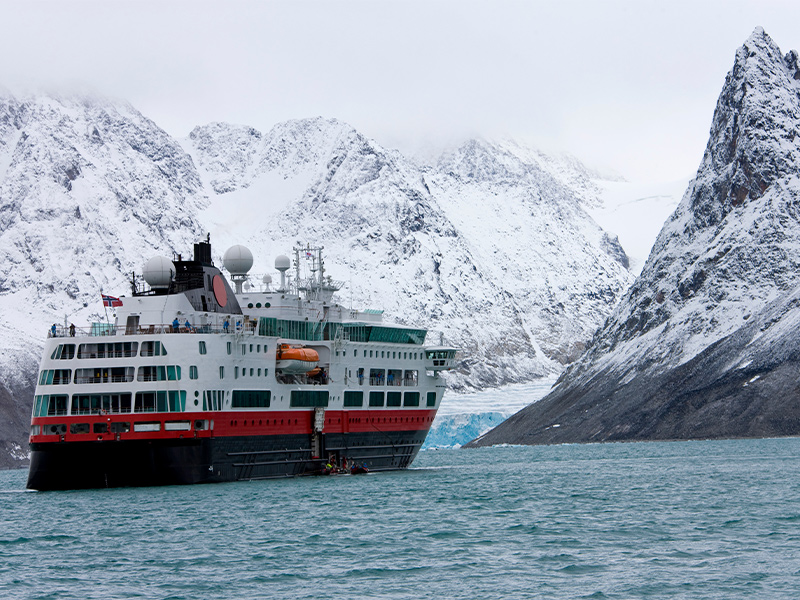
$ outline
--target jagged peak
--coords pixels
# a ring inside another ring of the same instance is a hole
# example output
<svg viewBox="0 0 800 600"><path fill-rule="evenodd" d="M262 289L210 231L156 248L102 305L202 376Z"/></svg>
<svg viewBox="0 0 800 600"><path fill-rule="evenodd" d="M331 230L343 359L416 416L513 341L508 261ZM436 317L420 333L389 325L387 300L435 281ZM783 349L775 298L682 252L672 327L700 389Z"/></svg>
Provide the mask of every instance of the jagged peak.
<svg viewBox="0 0 800 600"><path fill-rule="evenodd" d="M694 219L692 230L714 227L735 208L763 196L774 182L795 170L800 158L800 138L797 134L797 121L800 114L800 86L796 78L796 51L783 56L780 49L762 28L758 27L737 51L733 66L727 75L715 109L708 143L691 192L686 199Z"/></svg>

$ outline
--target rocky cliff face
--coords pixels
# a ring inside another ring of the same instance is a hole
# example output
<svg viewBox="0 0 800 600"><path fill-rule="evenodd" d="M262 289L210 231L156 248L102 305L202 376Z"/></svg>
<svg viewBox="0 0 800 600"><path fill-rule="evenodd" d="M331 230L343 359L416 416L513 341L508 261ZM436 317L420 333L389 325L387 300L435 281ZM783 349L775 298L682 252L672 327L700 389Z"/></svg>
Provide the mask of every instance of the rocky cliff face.
<svg viewBox="0 0 800 600"><path fill-rule="evenodd" d="M796 51L784 56L762 29L757 29L738 51L719 98L704 158L680 205L662 229L643 271L606 323L597 331L586 353L563 374L552 393L475 442L481 445L504 442L527 443L800 434L798 412L800 387L796 386L796 333L800 236L800 75Z"/></svg>

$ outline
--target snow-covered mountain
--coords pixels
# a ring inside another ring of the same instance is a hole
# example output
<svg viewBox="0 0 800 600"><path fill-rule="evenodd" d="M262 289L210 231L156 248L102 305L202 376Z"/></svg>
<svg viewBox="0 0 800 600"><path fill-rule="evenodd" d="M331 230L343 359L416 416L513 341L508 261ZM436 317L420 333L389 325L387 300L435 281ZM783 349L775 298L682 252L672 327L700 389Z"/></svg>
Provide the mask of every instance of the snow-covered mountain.
<svg viewBox="0 0 800 600"><path fill-rule="evenodd" d="M117 295L128 293L130 275L154 254L188 253L192 243L210 231L217 262L229 245L244 242L256 255L256 270L272 271L272 261L301 241L325 245L328 273L345 283L339 301L361 307L385 308L387 319L427 326L433 343L443 339L466 349L462 367L450 381L459 389L475 389L555 374L577 355L632 280L621 245L592 220L585 208L597 205L599 189L592 173L573 159L553 158L514 144L471 141L424 167L368 139L344 123L319 118L281 123L265 134L248 127L214 124L196 128L187 139L177 142L127 103L79 96L38 96L20 99L5 93L0 98L0 301L5 319L0 369L1 440L8 440L7 453L25 454L30 402L42 340L50 323L67 319L77 325L101 318L100 290Z"/></svg>
<svg viewBox="0 0 800 600"><path fill-rule="evenodd" d="M677 209L664 226L641 273L606 323L595 335L586 353L564 372L556 389L546 398L519 413L476 442L482 444L505 442L526 443L799 434L800 406L797 383L798 347L800 240L800 72L796 51L783 56L773 41L759 27L739 50L719 97L704 158Z"/></svg>
<svg viewBox="0 0 800 600"><path fill-rule="evenodd" d="M598 188L578 162L558 161L514 144L471 141L441 157L439 161L422 169L399 153L383 148L343 123L319 118L282 123L265 135L249 128L217 124L196 128L185 142L205 181L221 194L204 215L220 253L231 243L246 243L266 270L273 256L286 252L299 241L313 240L326 246L328 272L348 286L341 296L357 305L382 307L393 321L423 324L465 350L464 369L450 381L456 386L478 388L552 374L575 358L631 280L623 248L590 218L583 205L597 202Z"/></svg>

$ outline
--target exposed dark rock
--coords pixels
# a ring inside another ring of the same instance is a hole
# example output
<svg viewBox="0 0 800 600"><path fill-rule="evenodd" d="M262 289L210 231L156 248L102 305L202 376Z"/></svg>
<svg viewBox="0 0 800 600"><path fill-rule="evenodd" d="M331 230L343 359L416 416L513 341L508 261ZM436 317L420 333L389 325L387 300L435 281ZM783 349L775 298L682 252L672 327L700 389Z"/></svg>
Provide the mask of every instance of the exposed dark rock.
<svg viewBox="0 0 800 600"><path fill-rule="evenodd" d="M798 278L800 271L800 139L795 135L800 125L800 91L796 51L785 56L759 27L738 51L718 101L705 154L696 176L674 214L668 219L641 274L590 343L586 352L563 373L552 392L469 445L508 443L538 444L543 443L800 435L800 386L797 375L800 358Z"/></svg>

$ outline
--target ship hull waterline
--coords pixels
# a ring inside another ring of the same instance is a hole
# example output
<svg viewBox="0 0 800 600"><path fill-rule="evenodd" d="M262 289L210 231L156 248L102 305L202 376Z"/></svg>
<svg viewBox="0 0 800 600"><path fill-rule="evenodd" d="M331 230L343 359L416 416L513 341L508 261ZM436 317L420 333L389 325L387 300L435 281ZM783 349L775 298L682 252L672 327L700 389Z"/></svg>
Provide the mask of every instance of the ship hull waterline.
<svg viewBox="0 0 800 600"><path fill-rule="evenodd" d="M27 488L40 491L80 489L199 484L289 477L320 473L331 455L347 459L350 464L367 464L370 471L406 469L415 458L427 434L425 430L321 434L319 443L323 450L318 457L313 454L312 436L299 434L155 440L121 440L31 444L31 460Z"/></svg>

